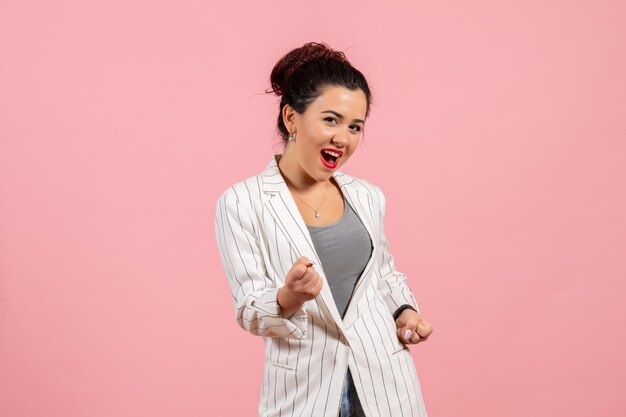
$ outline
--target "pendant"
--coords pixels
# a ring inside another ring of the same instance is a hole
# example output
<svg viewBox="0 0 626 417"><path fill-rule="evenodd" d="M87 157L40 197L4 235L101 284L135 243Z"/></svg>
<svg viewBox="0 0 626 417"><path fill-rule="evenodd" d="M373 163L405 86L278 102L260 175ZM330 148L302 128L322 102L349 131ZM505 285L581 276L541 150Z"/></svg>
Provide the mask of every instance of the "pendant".
<svg viewBox="0 0 626 417"><path fill-rule="evenodd" d="M316 209L315 212L315 217L318 218L320 217L320 215L318 211Z"/></svg>

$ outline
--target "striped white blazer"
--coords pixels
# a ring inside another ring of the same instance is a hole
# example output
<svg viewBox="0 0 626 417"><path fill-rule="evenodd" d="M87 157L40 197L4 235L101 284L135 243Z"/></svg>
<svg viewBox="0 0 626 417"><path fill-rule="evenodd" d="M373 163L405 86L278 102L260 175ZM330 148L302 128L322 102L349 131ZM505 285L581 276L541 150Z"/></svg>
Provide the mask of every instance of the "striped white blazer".
<svg viewBox="0 0 626 417"><path fill-rule="evenodd" d="M332 173L346 199L361 219L373 243L372 255L357 283L343 320L338 312L321 264L306 226L279 170L276 160L273 156L262 173L239 182L222 193L216 205L215 231L222 264L230 285L237 321L243 329L265 340L265 367L259 405L259 417L337 417L346 369L350 368L364 411L368 417L427 417L420 386L410 350L399 342L392 314L400 305L409 304L419 310L418 304L406 283L406 276L395 269L384 233L385 198L380 188L365 180L352 177L340 171ZM324 281L321 295L305 303L292 317L282 317L277 302L277 290L284 285L284 277L297 258L303 255L316 262L315 267Z"/></svg>

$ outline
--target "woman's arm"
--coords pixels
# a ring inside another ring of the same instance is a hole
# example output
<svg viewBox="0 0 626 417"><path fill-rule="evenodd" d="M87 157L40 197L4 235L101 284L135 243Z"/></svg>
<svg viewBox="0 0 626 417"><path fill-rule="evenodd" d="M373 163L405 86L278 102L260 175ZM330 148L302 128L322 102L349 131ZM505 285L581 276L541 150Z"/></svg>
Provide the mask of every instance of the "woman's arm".
<svg viewBox="0 0 626 417"><path fill-rule="evenodd" d="M274 337L284 337L297 339L306 338L307 320L306 312L303 305L295 309L291 306L288 317L282 314L278 299L279 288L268 276L260 248L260 242L250 216L245 208L240 202L235 188L231 187L222 194L216 203L215 230L218 248L222 264L229 282L238 323L245 330L255 335Z"/></svg>
<svg viewBox="0 0 626 417"><path fill-rule="evenodd" d="M373 187L378 197L380 218L379 219L379 246L381 250L379 290L382 294L390 312L395 315L397 311L407 305L419 313L419 306L411 290L407 284L405 275L395 269L394 257L389 253L389 243L386 238L384 230L386 203L386 199L381 189L374 185Z"/></svg>

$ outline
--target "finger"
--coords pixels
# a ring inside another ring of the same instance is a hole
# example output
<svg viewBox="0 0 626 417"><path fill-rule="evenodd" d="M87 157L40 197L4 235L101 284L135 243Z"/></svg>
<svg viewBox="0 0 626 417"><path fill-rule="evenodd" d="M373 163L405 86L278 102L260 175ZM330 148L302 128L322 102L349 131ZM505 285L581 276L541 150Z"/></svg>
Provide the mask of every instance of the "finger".
<svg viewBox="0 0 626 417"><path fill-rule="evenodd" d="M404 344L416 344L423 339L414 331L407 327L397 328L398 339Z"/></svg>
<svg viewBox="0 0 626 417"><path fill-rule="evenodd" d="M307 267L310 267L315 264L315 262L314 260L310 260L305 256L299 257L297 262L303 264Z"/></svg>
<svg viewBox="0 0 626 417"><path fill-rule="evenodd" d="M319 295L323 286L323 281L322 279L318 277L318 280L315 285L314 289L314 293Z"/></svg>
<svg viewBox="0 0 626 417"><path fill-rule="evenodd" d="M431 334L433 330L431 325L423 319L418 325L416 329L417 333L423 338L427 337Z"/></svg>
<svg viewBox="0 0 626 417"><path fill-rule="evenodd" d="M302 283L306 285L314 282L315 275L317 274L315 270L312 268L306 268L303 272L301 279Z"/></svg>
<svg viewBox="0 0 626 417"><path fill-rule="evenodd" d="M308 292L313 292L317 286L319 286L321 280L318 273L309 269L307 269L299 281L299 284L302 289Z"/></svg>
<svg viewBox="0 0 626 417"><path fill-rule="evenodd" d="M404 339L404 331L405 329L403 327L399 327L396 329L396 333L398 338L402 343L406 343L406 341Z"/></svg>
<svg viewBox="0 0 626 417"><path fill-rule="evenodd" d="M310 278L310 283L315 287L319 286L321 288L322 283L323 285L323 279L322 281L320 274L315 271L311 271L313 272Z"/></svg>
<svg viewBox="0 0 626 417"><path fill-rule="evenodd" d="M306 273L308 269L304 264L300 263L299 263L293 266L294 273L295 272L293 275L294 280L299 281L301 281Z"/></svg>
<svg viewBox="0 0 626 417"><path fill-rule="evenodd" d="M418 328L418 323L411 320L410 320L405 323L404 322L404 327L412 332L416 332L417 326Z"/></svg>
<svg viewBox="0 0 626 417"><path fill-rule="evenodd" d="M397 334L399 339L404 343L409 343L412 335L413 335L413 331L405 326L404 326L397 329Z"/></svg>
<svg viewBox="0 0 626 417"><path fill-rule="evenodd" d="M418 343L423 340L417 332L413 332L412 336L410 338L410 342L415 344Z"/></svg>
<svg viewBox="0 0 626 417"><path fill-rule="evenodd" d="M316 272L314 267L315 261L309 261L309 260L305 258L305 261L298 265L302 268L303 266L302 274L303 275Z"/></svg>

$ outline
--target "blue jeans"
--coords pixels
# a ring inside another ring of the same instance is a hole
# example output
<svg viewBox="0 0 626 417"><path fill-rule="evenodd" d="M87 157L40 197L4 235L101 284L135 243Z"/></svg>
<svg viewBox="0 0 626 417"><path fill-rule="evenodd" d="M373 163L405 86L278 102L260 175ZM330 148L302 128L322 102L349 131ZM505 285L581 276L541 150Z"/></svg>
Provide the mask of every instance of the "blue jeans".
<svg viewBox="0 0 626 417"><path fill-rule="evenodd" d="M365 417L364 413L355 388L350 370L348 368L346 374L340 409L339 417Z"/></svg>

